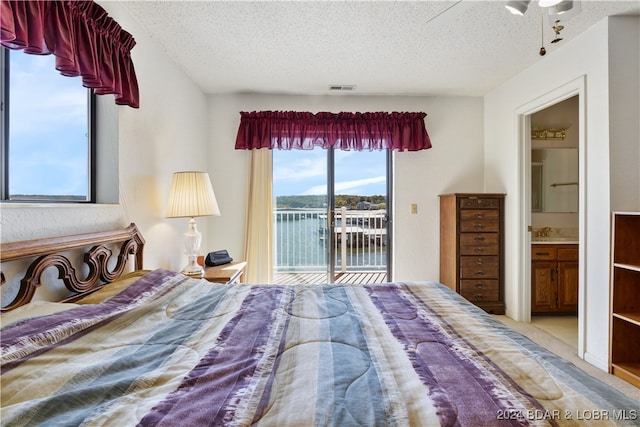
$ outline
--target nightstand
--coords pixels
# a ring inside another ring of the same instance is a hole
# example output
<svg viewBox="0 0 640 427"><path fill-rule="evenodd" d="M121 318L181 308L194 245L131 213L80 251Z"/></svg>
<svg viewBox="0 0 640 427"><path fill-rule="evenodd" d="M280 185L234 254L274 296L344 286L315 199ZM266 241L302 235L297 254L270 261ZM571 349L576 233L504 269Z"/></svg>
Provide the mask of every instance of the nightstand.
<svg viewBox="0 0 640 427"><path fill-rule="evenodd" d="M211 282L227 284L228 283L241 283L242 275L247 265L246 261L240 261L238 262L233 262L218 266L205 266L203 278Z"/></svg>

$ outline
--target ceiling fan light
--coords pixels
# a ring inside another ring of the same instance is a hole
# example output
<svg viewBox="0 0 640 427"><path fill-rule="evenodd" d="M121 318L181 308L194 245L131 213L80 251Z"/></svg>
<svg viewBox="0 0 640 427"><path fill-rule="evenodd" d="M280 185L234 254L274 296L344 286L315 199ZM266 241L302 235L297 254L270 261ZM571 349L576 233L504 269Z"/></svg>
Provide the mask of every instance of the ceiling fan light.
<svg viewBox="0 0 640 427"><path fill-rule="evenodd" d="M522 16L527 11L530 0L513 0L508 2L505 6L512 14Z"/></svg>
<svg viewBox="0 0 640 427"><path fill-rule="evenodd" d="M567 12L573 8L573 0L564 0L562 1L556 5L550 7L549 12L551 14L563 14Z"/></svg>
<svg viewBox="0 0 640 427"><path fill-rule="evenodd" d="M549 7L557 5L557 4L562 2L562 0L540 0L539 2L539 6L542 7Z"/></svg>

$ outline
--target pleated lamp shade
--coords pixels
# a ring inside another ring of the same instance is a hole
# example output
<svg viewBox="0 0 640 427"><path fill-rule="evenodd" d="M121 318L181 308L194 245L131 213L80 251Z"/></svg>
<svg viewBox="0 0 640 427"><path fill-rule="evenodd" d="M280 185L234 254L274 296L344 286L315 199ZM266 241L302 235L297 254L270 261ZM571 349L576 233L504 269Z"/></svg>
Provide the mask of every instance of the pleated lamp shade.
<svg viewBox="0 0 640 427"><path fill-rule="evenodd" d="M208 173L204 172L188 171L174 173L173 176L166 216L167 218L186 217L192 217L216 215L220 215L220 212Z"/></svg>

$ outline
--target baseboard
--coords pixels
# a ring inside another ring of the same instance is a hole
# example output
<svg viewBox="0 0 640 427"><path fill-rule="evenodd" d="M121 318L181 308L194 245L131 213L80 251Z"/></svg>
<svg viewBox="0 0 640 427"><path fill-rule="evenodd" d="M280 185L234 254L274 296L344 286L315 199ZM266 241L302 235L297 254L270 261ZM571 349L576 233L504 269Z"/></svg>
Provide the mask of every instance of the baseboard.
<svg viewBox="0 0 640 427"><path fill-rule="evenodd" d="M587 352L584 353L584 357L583 359L588 363L601 370L605 372L609 372L608 366L608 362L594 356Z"/></svg>

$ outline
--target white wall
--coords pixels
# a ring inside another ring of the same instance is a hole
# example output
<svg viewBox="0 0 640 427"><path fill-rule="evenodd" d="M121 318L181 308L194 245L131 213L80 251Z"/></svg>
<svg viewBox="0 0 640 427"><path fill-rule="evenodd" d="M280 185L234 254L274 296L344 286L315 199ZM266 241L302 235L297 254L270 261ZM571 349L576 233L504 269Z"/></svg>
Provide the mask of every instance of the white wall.
<svg viewBox="0 0 640 427"><path fill-rule="evenodd" d="M624 211L634 211L640 210L640 67L640 17L627 17L613 19L609 33L609 107L609 133L610 141L609 148L612 192L611 197L611 205L613 210Z"/></svg>
<svg viewBox="0 0 640 427"><path fill-rule="evenodd" d="M134 222L140 227L147 244L145 248L145 268L162 268L180 269L186 264L182 235L187 229L187 219L164 219L172 172L180 170L207 170L206 150L208 137L206 96L116 2L102 2L102 6L128 31L133 34L137 42L132 54L140 89L140 109L115 105L112 95L100 96L100 112L111 124L108 129L99 129L101 146L119 162L119 168L114 167L112 173L119 174L119 204L85 206L73 205L15 205L3 204L0 222L3 242L114 229ZM200 230L206 233L208 218L201 218L198 222Z"/></svg>
<svg viewBox="0 0 640 427"><path fill-rule="evenodd" d="M243 256L249 153L233 149L240 118L239 112L269 110L374 112L379 111L423 111L427 113L426 126L434 147L426 151L395 154L394 203L394 236L395 280L439 280L439 194L447 192L471 192L482 191L483 169L481 159L483 155L483 118L481 98L461 97L452 98L422 97L328 96L246 95L220 95L209 97L209 123L210 127L209 170L222 213L221 217L212 218L209 239L212 249L227 248L233 256ZM412 216L409 209L411 203L418 204L418 214Z"/></svg>
<svg viewBox="0 0 640 427"><path fill-rule="evenodd" d="M135 35L137 43L132 52L141 94L140 109L120 108L119 114L120 162L120 203L127 220L137 223L146 239L145 254L145 268L167 268L179 271L186 263L183 234L187 229L188 220L184 218L166 219L165 215L168 196L173 172L184 170L207 170L206 154L208 138L206 97L185 73L147 35L127 13L120 13L120 5L106 1L105 8L126 29ZM198 227L205 236L209 218L198 218Z"/></svg>
<svg viewBox="0 0 640 427"><path fill-rule="evenodd" d="M609 260L610 211L618 209L639 210L638 147L639 142L638 121L638 17L617 17L603 20L587 31L541 59L536 64L485 96L485 181L487 190L506 188L508 194L506 210L506 299L508 314L517 320L525 315L518 310L524 290L521 282L518 257L521 241L519 202L520 195L520 172L518 166L520 159L517 110L521 107L568 83L585 76L585 141L586 145L585 180L586 190L584 235L581 240L585 254L584 312L585 326L585 359L605 370L608 358ZM632 170L630 179L625 179L614 172L610 161L618 162L620 158L628 158L624 162L626 171ZM635 119L621 120L618 114L632 115ZM612 71L622 67L632 68L630 72ZM610 73L615 74L616 80L611 79Z"/></svg>

